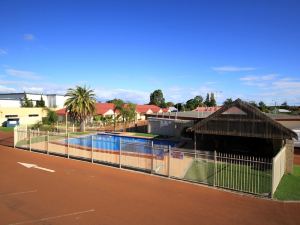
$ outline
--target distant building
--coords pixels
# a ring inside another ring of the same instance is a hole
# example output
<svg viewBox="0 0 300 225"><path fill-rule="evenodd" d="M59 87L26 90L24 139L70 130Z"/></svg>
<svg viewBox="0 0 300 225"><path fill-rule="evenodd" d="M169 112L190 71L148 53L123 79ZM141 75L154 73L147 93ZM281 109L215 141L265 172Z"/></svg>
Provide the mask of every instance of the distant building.
<svg viewBox="0 0 300 225"><path fill-rule="evenodd" d="M145 120L146 117L144 116L147 114L157 113L161 113L163 112L161 108L157 106L153 105L136 105L136 120ZM107 116L114 116L114 107L115 107L113 103L96 103L95 107L96 109L96 115ZM56 111L60 119L60 120L64 120L66 112L66 109L64 108L61 109ZM119 114L118 110L115 114Z"/></svg>
<svg viewBox="0 0 300 225"><path fill-rule="evenodd" d="M178 109L172 106L167 108L162 108L162 110L164 113L169 112L178 112Z"/></svg>
<svg viewBox="0 0 300 225"><path fill-rule="evenodd" d="M290 113L292 111L285 109L278 109L278 112L281 113Z"/></svg>
<svg viewBox="0 0 300 225"><path fill-rule="evenodd" d="M146 114L158 113L162 113L164 111L161 108L155 105L136 105L137 120L145 120L146 118Z"/></svg>
<svg viewBox="0 0 300 225"><path fill-rule="evenodd" d="M63 108L64 103L67 98L66 96L55 94L45 94L23 93L0 93L0 126L19 125L29 125L34 124L38 122L41 122L43 117L47 116L47 112L44 108L30 107L32 108L22 107L22 103L26 98L32 102L34 107L36 105L37 101L41 101L41 96L45 103L45 107L52 108Z"/></svg>
<svg viewBox="0 0 300 225"><path fill-rule="evenodd" d="M46 117L48 111L43 108L33 108L13 107L12 108L6 107L0 107L0 126L6 126L10 124L19 125L29 125L41 122L43 117Z"/></svg>
<svg viewBox="0 0 300 225"><path fill-rule="evenodd" d="M24 102L25 96L26 96L28 100L32 101L34 106L35 106L37 101L41 101L41 96L45 102L45 106L49 108L63 108L65 100L68 98L63 95L55 94L46 94L26 93L3 93L1 94L0 95L0 107L3 108L20 108L22 103L23 100Z"/></svg>

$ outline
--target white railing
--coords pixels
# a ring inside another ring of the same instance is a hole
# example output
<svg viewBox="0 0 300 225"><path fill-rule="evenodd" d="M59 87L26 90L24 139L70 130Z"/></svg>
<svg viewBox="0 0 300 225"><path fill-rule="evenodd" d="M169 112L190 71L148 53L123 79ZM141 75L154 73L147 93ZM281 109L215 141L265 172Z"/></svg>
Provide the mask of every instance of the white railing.
<svg viewBox="0 0 300 225"><path fill-rule="evenodd" d="M81 135L76 133L64 133L27 130L26 129L16 128L14 131L14 143L15 147L41 152L58 155L70 158L84 159L93 162L108 164L123 167L140 170L152 173L188 181L207 184L207 185L265 196L271 196L275 191L285 171L285 146L273 159L269 158L257 157L208 151L195 150L178 148L156 144L152 141L141 143L123 140L115 142L108 138L95 134L97 133Z"/></svg>

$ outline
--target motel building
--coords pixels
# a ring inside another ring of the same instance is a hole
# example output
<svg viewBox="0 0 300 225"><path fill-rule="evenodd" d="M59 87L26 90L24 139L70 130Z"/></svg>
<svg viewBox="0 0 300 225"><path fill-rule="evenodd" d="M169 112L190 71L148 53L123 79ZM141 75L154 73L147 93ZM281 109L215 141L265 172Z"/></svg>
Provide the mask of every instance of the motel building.
<svg viewBox="0 0 300 225"><path fill-rule="evenodd" d="M24 101L25 97L33 103L33 106L35 106L37 101L40 101L42 96L45 103L45 107L56 110L63 107L64 101L68 98L64 96L56 94L46 94L24 93L2 93L0 96L0 125L3 126L12 125L10 126L21 125L30 125L42 121L42 118L46 116L48 111L43 108L39 107L26 108L28 107L22 107L22 101Z"/></svg>
<svg viewBox="0 0 300 225"><path fill-rule="evenodd" d="M146 118L146 114L158 113L162 113L163 111L160 107L153 105L136 105L136 121L144 121ZM108 117L114 118L115 114L114 113L114 104L112 103L96 103L95 108L96 108L96 112L95 114L99 116ZM66 109L64 108L61 109L56 111L59 117L59 121L65 121L66 115ZM120 114L119 113L117 110L116 115Z"/></svg>

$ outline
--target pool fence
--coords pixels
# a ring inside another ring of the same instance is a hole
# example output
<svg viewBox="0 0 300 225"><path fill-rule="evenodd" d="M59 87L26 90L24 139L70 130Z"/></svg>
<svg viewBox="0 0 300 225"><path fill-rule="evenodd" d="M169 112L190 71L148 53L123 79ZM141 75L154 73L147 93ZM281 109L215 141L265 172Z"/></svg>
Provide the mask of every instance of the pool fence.
<svg viewBox="0 0 300 225"><path fill-rule="evenodd" d="M285 148L284 146L274 158L268 158L226 153L198 150L180 148L157 144L150 140L144 143L120 140L119 143L104 139L99 140L97 133L92 134L70 133L62 133L33 130L17 127L14 131L14 147L32 151L72 158L80 159L94 163L104 164L122 168L138 170L144 172L197 183L205 184L211 186L268 197L272 197L285 171ZM72 139L76 138L80 140L80 144L73 144ZM96 143L102 141L101 147Z"/></svg>

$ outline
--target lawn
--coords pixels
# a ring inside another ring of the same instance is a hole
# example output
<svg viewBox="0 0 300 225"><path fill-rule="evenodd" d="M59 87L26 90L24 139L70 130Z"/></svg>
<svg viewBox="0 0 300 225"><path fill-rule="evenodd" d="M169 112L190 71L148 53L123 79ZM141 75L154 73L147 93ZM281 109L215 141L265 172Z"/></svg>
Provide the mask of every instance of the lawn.
<svg viewBox="0 0 300 225"><path fill-rule="evenodd" d="M0 131L7 132L12 132L14 129L14 127L0 127Z"/></svg>
<svg viewBox="0 0 300 225"><path fill-rule="evenodd" d="M83 135L94 133L96 132L84 131L86 132L74 132L68 133L71 135L69 136Z"/></svg>
<svg viewBox="0 0 300 225"><path fill-rule="evenodd" d="M157 137L158 135L147 133L132 133L132 136L140 137L144 137L153 138Z"/></svg>
<svg viewBox="0 0 300 225"><path fill-rule="evenodd" d="M300 200L300 166L296 165L294 167L293 174L288 174L284 175L274 195L275 198L281 200Z"/></svg>
<svg viewBox="0 0 300 225"><path fill-rule="evenodd" d="M185 179L208 184L210 185L214 185L221 187L253 193L262 194L269 194L271 191L271 170L262 171L246 165L230 164L217 163L216 174L215 171L214 161L202 160L197 159L193 162L191 166L187 171L184 177Z"/></svg>

